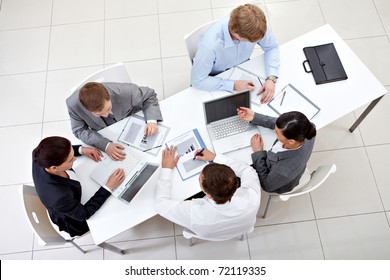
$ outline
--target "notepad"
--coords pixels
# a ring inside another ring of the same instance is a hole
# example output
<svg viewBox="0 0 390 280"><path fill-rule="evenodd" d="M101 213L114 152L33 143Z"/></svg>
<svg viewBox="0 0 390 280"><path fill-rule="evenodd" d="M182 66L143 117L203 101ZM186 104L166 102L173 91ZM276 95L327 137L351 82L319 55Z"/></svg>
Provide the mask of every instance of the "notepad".
<svg viewBox="0 0 390 280"><path fill-rule="evenodd" d="M287 112L294 111L298 111L302 113L310 120L320 111L320 108L310 100L303 94L291 84L287 84L282 90L277 93L274 97L267 105L279 115Z"/></svg>

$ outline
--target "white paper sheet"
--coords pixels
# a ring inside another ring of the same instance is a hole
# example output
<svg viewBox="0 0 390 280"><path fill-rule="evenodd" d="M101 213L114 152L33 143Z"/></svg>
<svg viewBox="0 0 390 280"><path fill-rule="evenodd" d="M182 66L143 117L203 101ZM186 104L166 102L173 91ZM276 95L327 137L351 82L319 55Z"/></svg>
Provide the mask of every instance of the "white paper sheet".
<svg viewBox="0 0 390 280"><path fill-rule="evenodd" d="M163 144L170 129L164 125L158 124L158 131L154 135L147 137L144 136L144 128L146 124L144 119L142 117L135 115L132 116L131 115L118 139L119 142L123 143L136 148L145 152L155 155L157 155Z"/></svg>
<svg viewBox="0 0 390 280"><path fill-rule="evenodd" d="M277 93L274 97L267 105L272 109L278 114L280 115L286 112L294 111L298 111L306 115L306 116L310 121L321 109L316 105L291 84L287 84L281 91Z"/></svg>
<svg viewBox="0 0 390 280"><path fill-rule="evenodd" d="M230 77L231 80L249 80L254 84L255 88L251 93L251 102L252 102L258 105L261 105L260 100L262 96L262 94L258 95L257 94L260 90L265 80L264 78L260 77L253 73L237 66L237 67L234 68L232 73Z"/></svg>
<svg viewBox="0 0 390 280"><path fill-rule="evenodd" d="M194 159L194 154L197 149L205 148L205 145L197 129L194 129L174 139L167 142L166 145L167 147L174 146L176 147L176 153L181 156L176 167L182 179L185 180L195 175L200 173L202 170L208 163L203 161Z"/></svg>

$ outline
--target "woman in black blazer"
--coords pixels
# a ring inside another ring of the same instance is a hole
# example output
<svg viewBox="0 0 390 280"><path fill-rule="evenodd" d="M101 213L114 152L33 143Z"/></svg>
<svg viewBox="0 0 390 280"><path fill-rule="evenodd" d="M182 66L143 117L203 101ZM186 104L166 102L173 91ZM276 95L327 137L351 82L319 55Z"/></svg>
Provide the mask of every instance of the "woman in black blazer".
<svg viewBox="0 0 390 280"><path fill-rule="evenodd" d="M79 236L89 231L86 221L99 209L110 195L112 191L124 180L125 175L123 169L117 169L109 178L105 186L100 187L96 193L85 204L81 204L81 196L82 192L81 185L75 173L71 168L77 156L85 155L98 162L102 156L101 152L96 148L77 146L72 146L70 141L66 138L54 136L43 139L33 151L32 156L33 157L32 170L33 178L36 190L40 199L47 209L52 222L56 224L60 230L66 231L72 236Z"/></svg>

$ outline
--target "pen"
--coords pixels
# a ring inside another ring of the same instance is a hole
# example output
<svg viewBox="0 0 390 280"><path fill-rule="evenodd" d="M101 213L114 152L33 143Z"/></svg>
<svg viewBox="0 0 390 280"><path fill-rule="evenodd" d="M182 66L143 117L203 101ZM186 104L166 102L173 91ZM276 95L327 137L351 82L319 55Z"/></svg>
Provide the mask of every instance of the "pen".
<svg viewBox="0 0 390 280"><path fill-rule="evenodd" d="M144 152L149 151L153 149L161 147L163 145L159 145L145 150L142 151Z"/></svg>
<svg viewBox="0 0 390 280"><path fill-rule="evenodd" d="M263 85L260 79L261 78L257 76L258 81L259 79L260 85Z"/></svg>
<svg viewBox="0 0 390 280"><path fill-rule="evenodd" d="M194 160L195 160L197 156L201 155L205 148L203 148L197 153L196 153L193 159Z"/></svg>
<svg viewBox="0 0 390 280"><path fill-rule="evenodd" d="M284 91L283 94L282 99L280 103L280 107L281 106L283 102L285 97L286 91Z"/></svg>

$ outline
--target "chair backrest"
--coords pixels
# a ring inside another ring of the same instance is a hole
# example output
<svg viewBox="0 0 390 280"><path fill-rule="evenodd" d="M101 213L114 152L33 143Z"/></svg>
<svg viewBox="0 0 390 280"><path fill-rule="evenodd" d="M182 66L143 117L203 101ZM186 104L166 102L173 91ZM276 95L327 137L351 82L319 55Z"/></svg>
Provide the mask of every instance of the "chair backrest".
<svg viewBox="0 0 390 280"><path fill-rule="evenodd" d="M193 31L191 33L187 34L184 36L184 40L186 45L189 57L191 61L191 63L193 63L193 59L195 56L199 39L199 37L207 31L216 21L211 21L197 28Z"/></svg>
<svg viewBox="0 0 390 280"><path fill-rule="evenodd" d="M27 185L22 185L19 189L23 205L26 215L28 221L30 225L32 230L35 234L38 240L38 243L43 246L50 245L62 245L66 243L66 241L54 228L49 218L45 207L40 200L36 192L35 187Z"/></svg>
<svg viewBox="0 0 390 280"><path fill-rule="evenodd" d="M222 239L216 238L205 238L197 236L195 233L185 228L183 230L183 237L187 239L196 238L204 240L213 241L223 241L235 238L236 237L240 237L240 235L241 235L252 232L254 229L253 225L249 230L246 231L241 234L227 238Z"/></svg>
<svg viewBox="0 0 390 280"><path fill-rule="evenodd" d="M294 188L291 192L279 195L280 200L287 200L291 197L293 197L305 194L310 192L314 190L323 184L330 174L335 172L337 168L335 164L331 164L329 165L319 166L311 175L311 177L309 181L304 185L302 187L298 187Z"/></svg>
<svg viewBox="0 0 390 280"><path fill-rule="evenodd" d="M85 79L76 86L71 89L71 93L72 93L79 90L83 85L89 82L100 82L98 83L107 82L115 82L130 83L131 81L125 66L123 63L118 63L114 65L100 70L92 74Z"/></svg>

